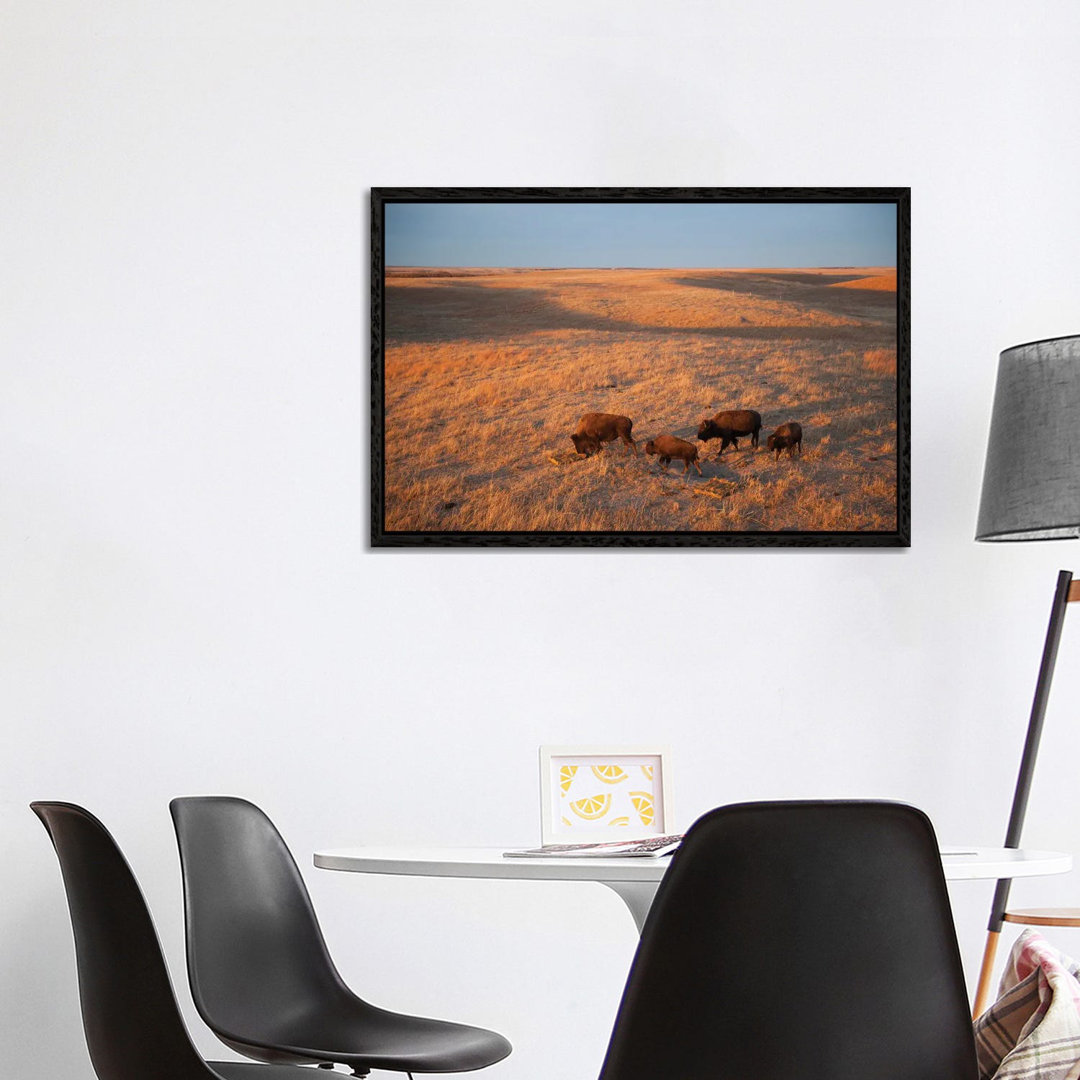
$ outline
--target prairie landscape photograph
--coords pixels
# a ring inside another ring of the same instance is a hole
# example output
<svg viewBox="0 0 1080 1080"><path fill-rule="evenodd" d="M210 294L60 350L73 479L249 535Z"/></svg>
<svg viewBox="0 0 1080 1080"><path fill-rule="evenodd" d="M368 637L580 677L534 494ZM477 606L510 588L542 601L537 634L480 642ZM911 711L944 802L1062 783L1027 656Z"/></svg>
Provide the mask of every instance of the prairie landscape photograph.
<svg viewBox="0 0 1080 1080"><path fill-rule="evenodd" d="M876 544L907 544L907 333L899 318L906 315L906 188L875 199L853 188L849 198L702 198L656 201L598 198L546 201L523 194L472 201L373 191L373 543Z"/></svg>

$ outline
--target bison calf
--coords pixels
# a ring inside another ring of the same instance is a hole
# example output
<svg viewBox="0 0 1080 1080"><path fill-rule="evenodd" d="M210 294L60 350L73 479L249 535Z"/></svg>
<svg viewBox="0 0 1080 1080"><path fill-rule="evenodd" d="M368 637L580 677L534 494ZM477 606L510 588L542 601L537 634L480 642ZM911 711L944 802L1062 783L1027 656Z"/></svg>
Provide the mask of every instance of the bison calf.
<svg viewBox="0 0 1080 1080"><path fill-rule="evenodd" d="M604 444L619 438L636 453L636 443L631 434L632 420L628 417L620 415L594 412L585 414L579 420L576 432L570 436L578 453L588 455L598 452Z"/></svg>
<svg viewBox="0 0 1080 1080"><path fill-rule="evenodd" d="M721 438L720 456L729 444L738 449L737 437L750 435L752 446L756 448L759 444L759 434L762 422L761 415L755 410L730 410L718 412L713 418L700 421L697 438L703 442L713 438Z"/></svg>
<svg viewBox="0 0 1080 1080"><path fill-rule="evenodd" d="M771 451L775 450L778 459L783 450L787 448L789 456L794 456L794 451L797 446L801 458L802 446L802 427L798 422L790 422L780 425L767 439L767 448Z"/></svg>
<svg viewBox="0 0 1080 1080"><path fill-rule="evenodd" d="M698 449L692 443L668 434L663 434L646 442L645 451L647 455L658 454L661 468L665 470L673 458L683 460L685 464L683 476L687 474L692 463L699 475L704 475L698 463Z"/></svg>

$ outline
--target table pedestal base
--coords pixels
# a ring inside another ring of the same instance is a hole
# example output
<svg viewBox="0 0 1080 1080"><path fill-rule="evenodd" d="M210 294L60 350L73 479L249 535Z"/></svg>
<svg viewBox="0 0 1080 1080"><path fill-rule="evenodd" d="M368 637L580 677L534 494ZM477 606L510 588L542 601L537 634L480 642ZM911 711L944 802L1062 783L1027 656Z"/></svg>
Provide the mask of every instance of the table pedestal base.
<svg viewBox="0 0 1080 1080"><path fill-rule="evenodd" d="M626 905L634 920L637 930L640 935L658 887L659 882L632 882L604 881L603 884L619 895Z"/></svg>

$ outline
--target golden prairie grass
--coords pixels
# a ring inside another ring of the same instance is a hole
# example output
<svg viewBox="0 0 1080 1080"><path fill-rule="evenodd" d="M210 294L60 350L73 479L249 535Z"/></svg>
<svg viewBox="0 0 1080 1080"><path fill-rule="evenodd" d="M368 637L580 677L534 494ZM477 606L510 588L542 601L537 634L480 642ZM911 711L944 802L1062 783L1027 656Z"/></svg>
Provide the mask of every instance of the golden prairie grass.
<svg viewBox="0 0 1080 1080"><path fill-rule="evenodd" d="M386 285L385 392L386 526L389 531L566 531L891 530L896 524L896 452L895 303L882 290L834 290L835 279L857 281L869 271L403 270L389 272ZM723 408L753 408L764 416L759 449L747 437L717 460L717 443L700 444L704 479L673 461L668 474L642 453L646 440L664 431L693 441L699 421ZM617 442L587 460L576 455L569 437L581 415L592 410L630 415L639 455ZM777 458L764 447L768 431L792 419L804 427L803 456Z"/></svg>
<svg viewBox="0 0 1080 1080"><path fill-rule="evenodd" d="M896 349L879 348L866 351L864 355L864 363L868 370L877 374L896 375Z"/></svg>
<svg viewBox="0 0 1080 1080"><path fill-rule="evenodd" d="M833 287L840 288L891 292L895 293L897 285L897 274L895 268L890 269L850 280L834 283Z"/></svg>

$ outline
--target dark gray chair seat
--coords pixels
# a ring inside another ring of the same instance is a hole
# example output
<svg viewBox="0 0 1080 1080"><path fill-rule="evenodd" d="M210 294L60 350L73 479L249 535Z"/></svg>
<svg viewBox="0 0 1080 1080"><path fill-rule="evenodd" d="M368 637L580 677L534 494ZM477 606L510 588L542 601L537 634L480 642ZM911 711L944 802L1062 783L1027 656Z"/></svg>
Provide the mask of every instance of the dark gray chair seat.
<svg viewBox="0 0 1080 1080"><path fill-rule="evenodd" d="M287 1066L238 1062L206 1061L206 1065L223 1080L319 1080L320 1074L308 1069L301 1069L295 1066ZM157 1074L147 1074L147 1080L156 1080Z"/></svg>
<svg viewBox="0 0 1080 1080"><path fill-rule="evenodd" d="M225 1044L256 1060L302 1063L338 1062L362 1074L372 1068L413 1073L462 1072L483 1068L508 1056L512 1045L501 1035L483 1028L383 1010L361 999L345 984L331 960L307 890L290 851L269 818L249 801L230 797L175 798L170 804L179 846L184 884L188 970L193 1000L203 1020Z"/></svg>
<svg viewBox="0 0 1080 1080"><path fill-rule="evenodd" d="M259 1061L332 1062L345 1065L362 1074L372 1069L418 1073L461 1072L482 1068L505 1056L509 1044L494 1033L481 1028L378 1009L355 997L331 1004L324 1001L319 1011L279 1020L269 1017L258 1029L258 1042L223 1030L217 1033L224 1043Z"/></svg>

